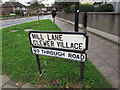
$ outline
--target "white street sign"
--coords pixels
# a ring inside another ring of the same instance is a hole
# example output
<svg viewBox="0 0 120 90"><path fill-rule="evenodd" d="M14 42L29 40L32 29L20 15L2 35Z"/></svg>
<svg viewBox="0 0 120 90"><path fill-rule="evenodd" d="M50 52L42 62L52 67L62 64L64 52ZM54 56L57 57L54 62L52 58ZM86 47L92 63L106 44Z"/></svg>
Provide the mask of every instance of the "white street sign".
<svg viewBox="0 0 120 90"><path fill-rule="evenodd" d="M82 62L86 61L86 54L76 53L63 51L55 50L48 49L38 48L33 48L32 46L31 50L32 48L32 52L33 54L44 55L54 57L62 58L74 60L78 61L82 61Z"/></svg>
<svg viewBox="0 0 120 90"><path fill-rule="evenodd" d="M88 41L87 40L87 35L86 37L85 33L80 33L66 32L67 33L61 32L63 33L59 32L54 32L56 33L52 32L39 32L31 31L29 35L30 37L30 41L34 48L35 47L41 47L51 49L61 49L65 51L68 50L78 51L82 51L87 49L87 45Z"/></svg>

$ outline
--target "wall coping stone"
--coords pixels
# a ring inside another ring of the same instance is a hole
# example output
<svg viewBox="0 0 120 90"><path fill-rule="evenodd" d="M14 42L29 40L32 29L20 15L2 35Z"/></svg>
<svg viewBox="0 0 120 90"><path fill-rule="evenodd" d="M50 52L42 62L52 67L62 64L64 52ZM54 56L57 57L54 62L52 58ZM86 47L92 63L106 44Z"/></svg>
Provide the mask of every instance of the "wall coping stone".
<svg viewBox="0 0 120 90"><path fill-rule="evenodd" d="M118 12L87 12L89 14L87 15L92 14L98 14L96 15L100 14L101 16L101 14L106 15L120 15L120 13ZM69 12L71 13L63 12L58 12L60 13L64 13L71 14L75 14L73 13ZM85 12L80 12L80 14L84 14Z"/></svg>
<svg viewBox="0 0 120 90"><path fill-rule="evenodd" d="M88 16L90 14L97 14L97 15L99 14L102 15L100 14L105 15L120 15L120 13L114 12L88 12Z"/></svg>

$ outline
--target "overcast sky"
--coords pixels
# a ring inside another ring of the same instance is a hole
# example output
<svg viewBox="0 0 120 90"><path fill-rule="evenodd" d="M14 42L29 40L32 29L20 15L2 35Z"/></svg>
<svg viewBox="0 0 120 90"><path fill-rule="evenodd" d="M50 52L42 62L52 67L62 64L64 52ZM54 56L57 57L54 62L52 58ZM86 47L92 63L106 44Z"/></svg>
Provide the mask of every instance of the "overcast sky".
<svg viewBox="0 0 120 90"><path fill-rule="evenodd" d="M120 1L120 0L79 0L82 1L98 1L96 2L104 1L108 1L106 2L112 1L116 2ZM55 2L56 1L65 1L63 0L46 0L42 3L46 4L44 3L49 4L51 4ZM32 0L16 0L19 1L20 3L24 3L22 4L27 5L26 2L30 2ZM8 1L10 0L1 0L4 2ZM75 1L73 0L65 0L68 1ZM37 0L39 1L41 0Z"/></svg>
<svg viewBox="0 0 120 90"><path fill-rule="evenodd" d="M25 5L27 5L26 2L30 2L32 0L15 0L17 1L24 4ZM55 2L55 0L46 0L42 3L51 4ZM8 1L10 0L1 0L4 2ZM37 0L39 1L41 0Z"/></svg>

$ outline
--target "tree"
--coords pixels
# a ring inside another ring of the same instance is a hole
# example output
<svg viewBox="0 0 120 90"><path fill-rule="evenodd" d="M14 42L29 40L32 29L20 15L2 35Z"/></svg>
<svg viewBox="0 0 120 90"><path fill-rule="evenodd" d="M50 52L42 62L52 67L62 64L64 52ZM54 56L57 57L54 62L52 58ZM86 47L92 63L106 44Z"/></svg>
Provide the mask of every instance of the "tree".
<svg viewBox="0 0 120 90"><path fill-rule="evenodd" d="M29 8L36 11L38 18L39 21L39 10L44 7L46 6L40 2L44 1L45 0L40 0L42 1L32 2L28 2L28 4L31 4L27 7Z"/></svg>
<svg viewBox="0 0 120 90"><path fill-rule="evenodd" d="M65 12L66 10L69 11L70 7L70 6L76 4L73 2L55 2L55 5L57 5L61 8L59 9L63 9Z"/></svg>

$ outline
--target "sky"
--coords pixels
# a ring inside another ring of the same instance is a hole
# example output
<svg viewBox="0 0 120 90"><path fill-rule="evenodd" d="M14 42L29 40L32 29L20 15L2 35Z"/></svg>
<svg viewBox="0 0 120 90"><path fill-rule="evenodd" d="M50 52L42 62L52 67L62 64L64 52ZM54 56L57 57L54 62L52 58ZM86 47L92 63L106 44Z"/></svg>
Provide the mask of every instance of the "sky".
<svg viewBox="0 0 120 90"><path fill-rule="evenodd" d="M56 1L64 1L62 0L46 0L42 3L47 4L52 4ZM79 0L82 1L98 1L96 2L103 1L116 1L114 2L120 1L120 0ZM16 0L25 5L28 5L25 3L32 1L30 0ZM10 0L1 0L4 2L8 1ZM37 0L39 1L41 0ZM66 0L68 1L70 0ZM71 0L71 1L72 1L73 0Z"/></svg>
<svg viewBox="0 0 120 90"><path fill-rule="evenodd" d="M15 0L25 5L28 5L25 3L32 1L30 0ZM51 4L55 2L55 0L46 0L42 3L47 4ZM1 0L4 2L5 2L10 0ZM39 1L41 0L37 0Z"/></svg>

